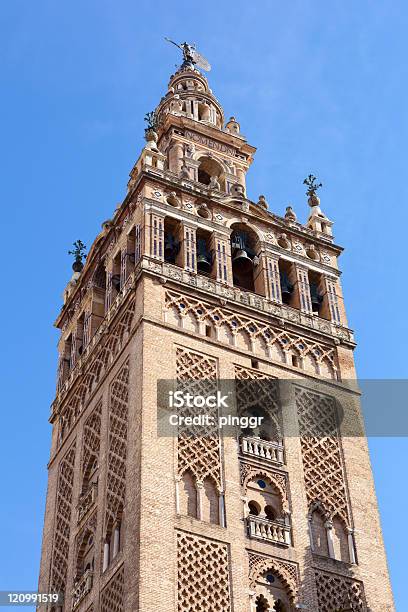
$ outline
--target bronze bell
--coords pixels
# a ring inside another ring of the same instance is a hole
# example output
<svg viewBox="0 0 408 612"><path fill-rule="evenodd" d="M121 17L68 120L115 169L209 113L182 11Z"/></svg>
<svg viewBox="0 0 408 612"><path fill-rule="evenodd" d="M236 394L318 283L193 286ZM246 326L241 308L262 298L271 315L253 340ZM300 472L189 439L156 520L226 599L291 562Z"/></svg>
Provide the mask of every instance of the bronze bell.
<svg viewBox="0 0 408 612"><path fill-rule="evenodd" d="M210 250L208 250L206 240L201 238L197 240L197 271L208 275L211 271L212 265L212 254Z"/></svg>
<svg viewBox="0 0 408 612"><path fill-rule="evenodd" d="M200 272L206 273L210 273L211 271L211 265L206 255L202 254L197 256L197 270Z"/></svg>
<svg viewBox="0 0 408 612"><path fill-rule="evenodd" d="M243 249L239 249L234 256L232 262L234 266L244 273L249 271L252 269L253 263L246 250Z"/></svg>

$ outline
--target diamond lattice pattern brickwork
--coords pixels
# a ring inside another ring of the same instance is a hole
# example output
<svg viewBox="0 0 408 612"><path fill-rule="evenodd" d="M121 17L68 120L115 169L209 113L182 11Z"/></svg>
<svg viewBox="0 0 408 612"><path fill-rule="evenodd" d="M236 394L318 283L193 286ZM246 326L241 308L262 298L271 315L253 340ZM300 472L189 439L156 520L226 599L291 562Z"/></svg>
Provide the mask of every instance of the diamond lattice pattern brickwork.
<svg viewBox="0 0 408 612"><path fill-rule="evenodd" d="M113 524L119 518L124 506L126 487L126 468L127 446L128 412L128 399L129 365L127 361L124 365L112 383L110 388L109 409L108 465L107 476L106 518L106 525Z"/></svg>
<svg viewBox="0 0 408 612"><path fill-rule="evenodd" d="M354 612L367 612L363 584L350 578L322 571L316 571L315 573L319 606L319 612L331 612L339 610L351 610Z"/></svg>
<svg viewBox="0 0 408 612"><path fill-rule="evenodd" d="M115 574L101 593L101 612L124 612L124 567L122 566Z"/></svg>
<svg viewBox="0 0 408 612"><path fill-rule="evenodd" d="M178 560L178 612L189 612L196 610L202 612L227 612L231 611L229 564L229 558L228 549L226 544L190 534L179 532L177 536Z"/></svg>
<svg viewBox="0 0 408 612"><path fill-rule="evenodd" d="M206 408L204 412L214 418L214 425L206 427L205 436L202 431L196 432L191 427L187 431L179 430L178 441L178 473L180 477L185 471L190 470L197 480L202 481L209 475L220 489L221 485L220 443L217 423L218 415L217 408ZM217 387L217 363L215 359L183 348L178 348L176 355L176 367L177 385L179 389L187 389L192 394L206 396L210 393L216 393ZM193 416L197 413L202 414L203 408L198 409L185 407L183 411L183 416Z"/></svg>
<svg viewBox="0 0 408 612"><path fill-rule="evenodd" d="M310 507L317 502L330 519L336 515L342 518L346 525L350 525L349 509L340 441L337 426L335 404L332 398L315 393L296 386L295 391L300 433L302 456L307 499Z"/></svg>
<svg viewBox="0 0 408 612"><path fill-rule="evenodd" d="M282 440L282 428L281 413L279 401L279 394L278 381L271 376L262 372L246 368L239 366L235 366L236 392L236 396L238 411L242 413L253 408L262 408L268 414L272 421L273 427L273 439Z"/></svg>
<svg viewBox="0 0 408 612"><path fill-rule="evenodd" d="M90 469L91 466L98 462L100 445L101 421L102 403L100 402L87 420L84 427L84 436L82 460L82 473Z"/></svg>
<svg viewBox="0 0 408 612"><path fill-rule="evenodd" d="M56 516L52 558L50 586L52 592L57 592L61 593L65 592L67 574L70 532L70 528L72 509L72 502L74 475L75 452L76 446L74 443L59 465L59 470L57 487L56 508Z"/></svg>

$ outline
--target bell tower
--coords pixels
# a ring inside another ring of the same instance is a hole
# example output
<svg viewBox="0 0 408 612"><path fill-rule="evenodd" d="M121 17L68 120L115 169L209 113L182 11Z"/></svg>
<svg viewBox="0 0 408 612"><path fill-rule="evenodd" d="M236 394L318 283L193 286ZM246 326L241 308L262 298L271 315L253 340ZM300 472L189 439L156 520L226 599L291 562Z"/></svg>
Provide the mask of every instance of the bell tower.
<svg viewBox="0 0 408 612"><path fill-rule="evenodd" d="M224 111L200 69L210 67L190 44L182 43L183 61L154 112L147 113L146 143L130 174L126 198L102 226L85 259L83 243L75 243L73 275L64 292L64 304L55 322L60 331L57 390L51 409L52 438L39 591L61 593L64 599L52 612L191 612L340 611L375 612L394 610L366 441L361 429L350 430L350 423L362 423L359 396L355 388L354 337L347 322L337 261L343 249L334 242L332 223L321 210L317 179L311 174L304 180L311 214L303 225L290 205L282 216L270 211L265 195L252 202L247 196L246 175L256 149L247 142L234 116L225 122ZM169 435L160 430L164 400L159 381L165 380L182 390L186 384L196 397L209 390L215 395L227 380L231 390L228 416L236 419L234 427L221 429L219 419L226 414L217 406L209 405L205 433L188 435L178 422Z"/></svg>

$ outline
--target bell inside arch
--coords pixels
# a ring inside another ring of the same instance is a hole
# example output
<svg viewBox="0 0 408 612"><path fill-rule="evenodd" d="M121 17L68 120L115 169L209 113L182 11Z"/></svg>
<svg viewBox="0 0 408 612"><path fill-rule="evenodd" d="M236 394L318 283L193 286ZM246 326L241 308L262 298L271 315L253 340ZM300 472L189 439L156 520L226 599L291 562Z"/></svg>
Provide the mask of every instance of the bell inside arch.
<svg viewBox="0 0 408 612"><path fill-rule="evenodd" d="M208 275L211 271L212 265L212 253L208 248L206 240L203 238L199 238L197 241L197 271Z"/></svg>
<svg viewBox="0 0 408 612"><path fill-rule="evenodd" d="M281 271L280 274L280 279L282 298L283 303L284 303L288 304L290 300L291 295L293 291L293 285L289 280L289 279L288 275L286 271Z"/></svg>
<svg viewBox="0 0 408 612"><path fill-rule="evenodd" d="M252 270L253 264L252 260L245 249L238 249L235 254L232 260L233 264L235 268L239 268L240 271L244 272L248 272Z"/></svg>
<svg viewBox="0 0 408 612"><path fill-rule="evenodd" d="M319 287L318 287L317 283L310 283L310 291L312 307L313 312L319 312L323 301L323 297L319 291Z"/></svg>
<svg viewBox="0 0 408 612"><path fill-rule="evenodd" d="M177 255L179 251L180 245L172 233L166 232L164 239L164 260L170 263L174 263Z"/></svg>

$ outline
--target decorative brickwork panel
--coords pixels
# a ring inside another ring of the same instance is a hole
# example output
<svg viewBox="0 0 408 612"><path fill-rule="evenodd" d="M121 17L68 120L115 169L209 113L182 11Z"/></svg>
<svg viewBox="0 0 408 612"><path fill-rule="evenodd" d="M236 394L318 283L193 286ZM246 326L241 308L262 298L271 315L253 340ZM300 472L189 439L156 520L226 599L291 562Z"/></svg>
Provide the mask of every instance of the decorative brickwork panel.
<svg viewBox="0 0 408 612"><path fill-rule="evenodd" d="M179 431L178 442L178 473L180 477L186 471L190 469L197 481L202 481L209 476L213 479L216 485L221 488L220 442L217 424L218 414L216 408L206 408L206 413L215 418L215 424L206 428L209 434L194 433L194 429L189 427L189 431ZM217 387L217 364L215 359L186 349L178 348L176 354L176 373L178 388L188 387L189 393L206 395L210 392L215 394ZM183 410L183 416L194 416L195 408L187 408Z"/></svg>
<svg viewBox="0 0 408 612"><path fill-rule="evenodd" d="M115 378L110 387L109 408L108 460L107 473L107 478L106 507L105 514L106 526L114 524L117 519L119 519L124 507L126 487L126 468L127 446L128 414L128 399L129 365L127 361Z"/></svg>
<svg viewBox="0 0 408 612"><path fill-rule="evenodd" d="M269 571L277 574L277 576L281 579L283 584L286 586L291 599L294 600L297 593L299 582L299 574L297 564L272 557L268 557L263 555L259 555L254 553L249 553L249 583L251 589L255 588L257 582L262 575Z"/></svg>
<svg viewBox="0 0 408 612"><path fill-rule="evenodd" d="M335 378L337 369L336 351L335 347L311 339L305 336L283 330L272 325L227 309L171 291L166 291L166 309L173 312L178 318L189 317L196 322L197 333L200 328L200 324L213 326L218 332L220 338L230 338L232 345L238 336L245 338L249 346L259 346L267 355L271 355L286 363L285 353L289 354L293 352L303 360L309 359L316 363L326 376Z"/></svg>
<svg viewBox="0 0 408 612"><path fill-rule="evenodd" d="M116 323L112 327L107 334L95 335L91 342L88 355L81 357L82 362L82 371L74 373L79 377L73 384L69 400L61 407L60 428L60 444L72 429L83 409L88 398L93 390L100 381L121 349L125 338L130 331L134 310L135 299L131 299ZM100 331L103 331L102 325Z"/></svg>
<svg viewBox="0 0 408 612"><path fill-rule="evenodd" d="M177 532L178 581L178 612L190 612L194 610L202 612L227 612L231 611L229 563L229 552L226 544L190 534Z"/></svg>
<svg viewBox="0 0 408 612"><path fill-rule="evenodd" d="M124 612L125 609L124 604L124 568L123 565L115 574L101 593L101 612Z"/></svg>
<svg viewBox="0 0 408 612"><path fill-rule="evenodd" d="M271 419L273 429L271 437L276 440L282 440L282 427L281 412L279 400L279 392L278 381L271 376L260 371L236 366L235 371L236 385L235 383L237 406L240 414L252 408L262 408Z"/></svg>
<svg viewBox="0 0 408 612"><path fill-rule="evenodd" d="M82 471L82 475L84 476L98 463L99 457L100 443L101 421L102 403L100 402L93 411L85 423L84 428L83 448L81 465Z"/></svg>
<svg viewBox="0 0 408 612"><path fill-rule="evenodd" d="M298 416L306 492L309 508L318 504L329 519L337 515L342 519L346 525L350 526L349 506L348 502L340 441L338 433L335 404L333 399L296 386L295 393Z"/></svg>
<svg viewBox="0 0 408 612"><path fill-rule="evenodd" d="M65 592L67 575L69 547L71 518L72 512L72 499L74 476L74 468L76 444L74 443L66 455L60 462L57 487L56 510L52 559L50 585L50 590L54 592Z"/></svg>
<svg viewBox="0 0 408 612"><path fill-rule="evenodd" d="M333 612L339 610L351 610L354 612L366 612L367 608L365 598L363 584L359 581L343 576L327 572L317 571L315 573L319 606L319 612Z"/></svg>

